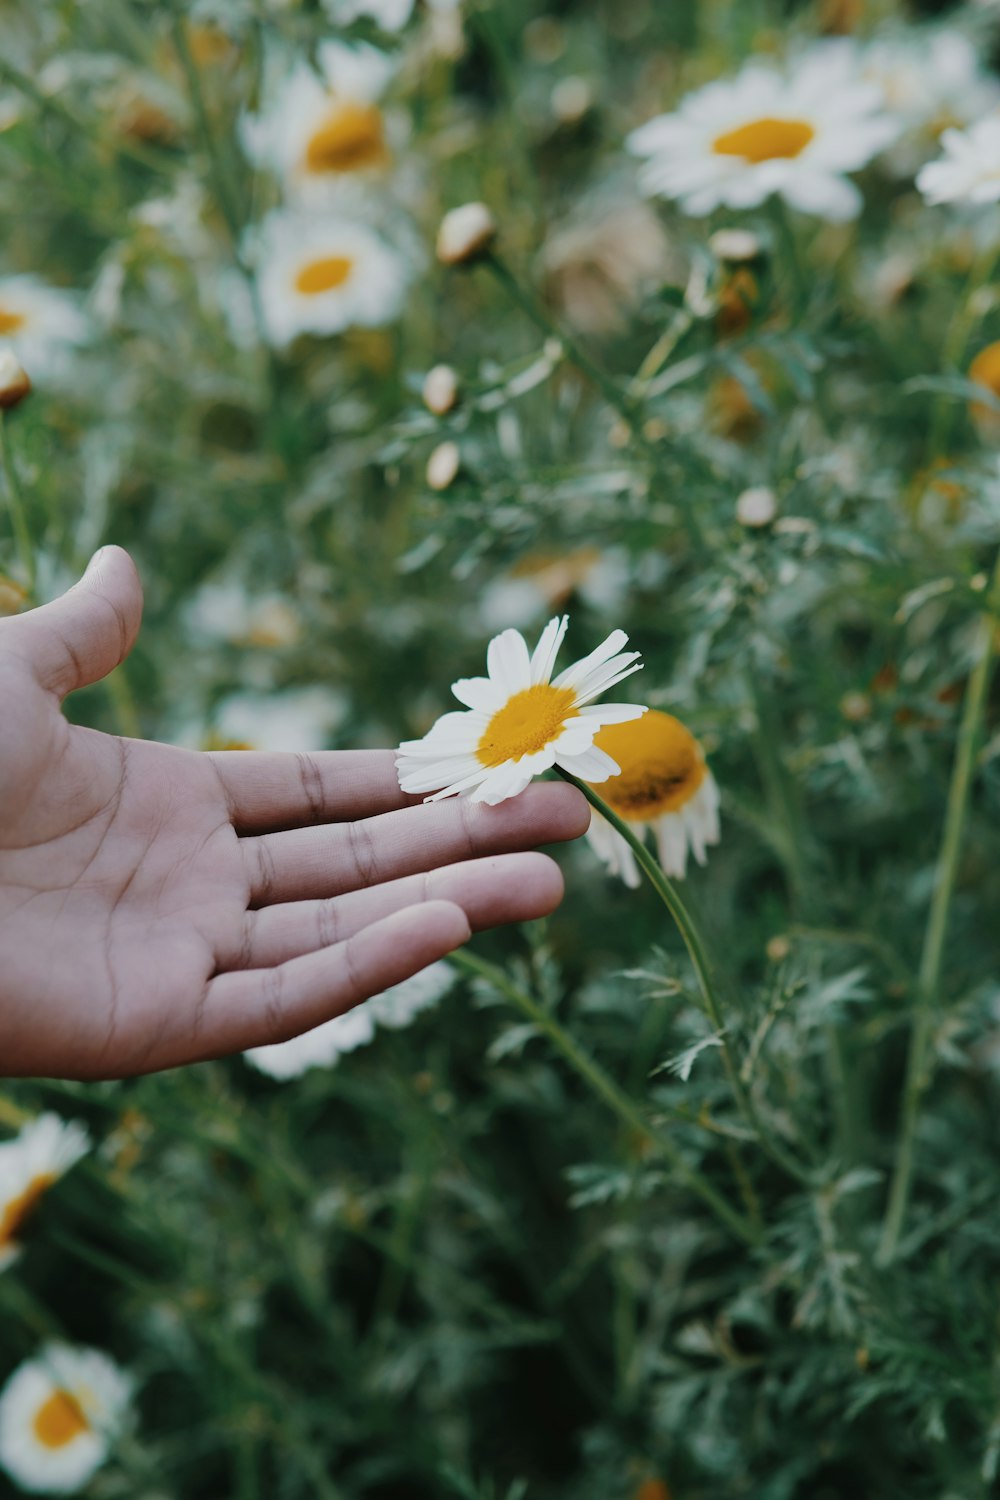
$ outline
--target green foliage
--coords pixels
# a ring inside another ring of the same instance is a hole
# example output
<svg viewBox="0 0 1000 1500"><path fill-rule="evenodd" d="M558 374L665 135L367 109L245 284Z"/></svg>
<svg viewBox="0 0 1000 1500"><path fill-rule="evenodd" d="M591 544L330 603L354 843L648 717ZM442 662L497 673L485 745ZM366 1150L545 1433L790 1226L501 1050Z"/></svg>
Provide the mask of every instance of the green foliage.
<svg viewBox="0 0 1000 1500"><path fill-rule="evenodd" d="M908 175L867 168L859 224L838 227L772 206L691 220L667 204L641 218L626 131L754 51L808 41L836 6L743 0L471 3L463 15L422 9L399 36L360 19L348 33L396 52L394 160L378 201L415 275L398 323L269 349L254 327L246 234L280 198L275 180L246 162L242 130L276 48L303 59L334 30L318 3L23 0L3 7L2 102L17 107L0 140L3 269L88 291L94 337L4 422L35 549L39 598L58 592L105 539L133 550L148 590L145 632L127 668L69 705L81 722L198 744L226 737L233 694L250 694L262 744L286 688L330 688L328 746L389 744L426 730L502 624L533 629L567 606L579 655L620 624L643 651L642 700L681 716L705 746L723 795L723 842L682 889L707 941L723 1025L713 1025L688 956L655 893L609 882L586 846L565 854L568 899L543 930L476 940L491 961L410 1028L283 1085L233 1060L122 1084L9 1084L0 1099L6 1126L44 1106L86 1121L101 1147L48 1196L19 1265L0 1275L0 1377L53 1335L109 1350L139 1381L136 1425L86 1491L95 1500L631 1500L657 1475L677 1500L823 1500L850 1494L940 1500L996 1495L1000 1455L1000 1196L996 1184L1000 740L989 686L967 744L973 781L934 983L925 940L969 684L986 651L983 617L1000 531L1000 490L990 397L966 378L971 355L999 335L994 220L923 206ZM431 253L442 212L469 198L488 201L499 223L498 261L446 271ZM918 1011L928 1027L914 1121L914 1170L897 1241L886 1249L885 1206L899 1159L908 1047ZM733 327L733 267L711 250L710 234L738 223L761 240ZM443 359L459 373L461 402L438 417L419 398L426 370ZM764 484L778 497L773 525L740 525L737 495ZM446 439L458 443L462 468L443 491L426 484L427 458ZM605 1094L553 1042L554 1028L599 1064ZM916 25L888 0L871 6L870 25ZM27 583L5 518L0 569ZM644 235L656 268L631 277L628 257ZM579 113L552 91L572 78L586 85ZM728 1204L743 1237L715 1212L694 1178ZM956 18L987 41L981 7Z"/></svg>

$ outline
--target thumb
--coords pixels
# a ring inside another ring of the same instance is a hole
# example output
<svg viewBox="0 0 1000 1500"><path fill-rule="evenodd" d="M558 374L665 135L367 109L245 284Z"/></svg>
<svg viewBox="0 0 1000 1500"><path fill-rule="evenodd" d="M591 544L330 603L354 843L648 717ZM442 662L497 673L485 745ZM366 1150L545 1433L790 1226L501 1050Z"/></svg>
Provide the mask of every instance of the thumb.
<svg viewBox="0 0 1000 1500"><path fill-rule="evenodd" d="M117 546L105 546L93 556L81 580L59 598L7 622L20 631L20 646L42 686L62 698L74 690L101 680L126 658L136 639L141 619L143 598L140 580L130 555Z"/></svg>

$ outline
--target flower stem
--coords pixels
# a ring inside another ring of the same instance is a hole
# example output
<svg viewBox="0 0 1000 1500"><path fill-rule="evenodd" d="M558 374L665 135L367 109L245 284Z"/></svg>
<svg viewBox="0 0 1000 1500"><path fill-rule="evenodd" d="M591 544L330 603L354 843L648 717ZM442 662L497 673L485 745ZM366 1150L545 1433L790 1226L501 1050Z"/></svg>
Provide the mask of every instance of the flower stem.
<svg viewBox="0 0 1000 1500"><path fill-rule="evenodd" d="M34 550L27 522L23 498L12 454L6 425L7 421L6 413L0 408L0 469L2 469L12 527L29 594L33 595L35 584L35 563Z"/></svg>
<svg viewBox="0 0 1000 1500"><path fill-rule="evenodd" d="M494 251L482 258L507 294L545 336L555 338L562 346L567 358L600 392L609 406L618 413L655 475L660 469L660 458L654 446L643 434L641 424L641 409L581 347L572 336L554 322L534 297L525 290L506 264ZM682 486L676 497L692 544L700 553L706 550L705 539L696 513Z"/></svg>
<svg viewBox="0 0 1000 1500"><path fill-rule="evenodd" d="M932 1062L928 1054L943 963L944 947L970 801L972 780L996 649L997 613L1000 608L1000 558L998 554L984 612L980 619L975 663L967 685L948 797L933 891L919 967L895 1168L877 1256L878 1264L889 1265L895 1254L907 1207L914 1165L915 1139L922 1101L930 1081Z"/></svg>
<svg viewBox="0 0 1000 1500"><path fill-rule="evenodd" d="M741 1076L723 1021L711 967L700 933L678 893L644 842L624 820L620 818L592 787L565 770L559 769L559 775L578 788L594 808L627 842L640 866L669 912L682 938L694 968L705 1011L719 1038L725 1070L737 1106L762 1149L780 1167L803 1185L813 1186L813 1176L793 1156L771 1138L759 1115L752 1097Z"/></svg>
<svg viewBox="0 0 1000 1500"><path fill-rule="evenodd" d="M449 962L488 982L515 1005L552 1043L574 1070L629 1129L650 1140L671 1165L688 1188L702 1198L731 1232L747 1244L757 1243L758 1233L716 1190L703 1174L688 1164L673 1143L649 1121L634 1103L589 1055L585 1053L555 1017L500 969L466 950L460 950L449 955Z"/></svg>

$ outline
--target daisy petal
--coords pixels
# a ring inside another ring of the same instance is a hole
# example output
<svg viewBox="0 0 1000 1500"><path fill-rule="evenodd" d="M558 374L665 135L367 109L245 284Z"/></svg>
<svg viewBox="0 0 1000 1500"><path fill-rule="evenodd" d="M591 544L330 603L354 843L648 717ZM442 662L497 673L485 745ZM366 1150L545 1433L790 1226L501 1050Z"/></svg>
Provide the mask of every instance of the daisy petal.
<svg viewBox="0 0 1000 1500"><path fill-rule="evenodd" d="M548 622L531 657L531 684L550 682L557 654L568 625L568 616L555 617Z"/></svg>
<svg viewBox="0 0 1000 1500"><path fill-rule="evenodd" d="M526 644L519 631L509 628L491 640L487 652L487 668L489 677L506 698L531 686L531 664Z"/></svg>

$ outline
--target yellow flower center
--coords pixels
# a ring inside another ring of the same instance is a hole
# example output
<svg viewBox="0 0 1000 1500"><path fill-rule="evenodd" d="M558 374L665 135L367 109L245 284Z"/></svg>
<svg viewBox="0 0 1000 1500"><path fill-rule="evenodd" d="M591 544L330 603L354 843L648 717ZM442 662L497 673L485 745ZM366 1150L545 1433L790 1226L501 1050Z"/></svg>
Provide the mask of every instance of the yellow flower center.
<svg viewBox="0 0 1000 1500"><path fill-rule="evenodd" d="M78 1437L90 1430L90 1425L79 1402L71 1392L61 1388L53 1391L35 1414L33 1424L35 1437L44 1447L56 1450L64 1447Z"/></svg>
<svg viewBox="0 0 1000 1500"><path fill-rule="evenodd" d="M7 335L15 332L22 328L26 321L25 315L16 311L5 308L0 304L0 335Z"/></svg>
<svg viewBox="0 0 1000 1500"><path fill-rule="evenodd" d="M574 716L576 696L572 689L555 687L550 684L537 684L515 694L493 715L476 748L476 756L485 767L492 767L541 751L560 733L567 719Z"/></svg>
<svg viewBox="0 0 1000 1500"><path fill-rule="evenodd" d="M354 172L382 164L386 156L382 115L375 105L346 100L333 108L309 140L305 152L305 165L310 172L319 174Z"/></svg>
<svg viewBox="0 0 1000 1500"><path fill-rule="evenodd" d="M21 1194L7 1202L0 1210L0 1249L16 1240L18 1233L46 1191L57 1180L56 1173L40 1173L31 1181Z"/></svg>
<svg viewBox="0 0 1000 1500"><path fill-rule="evenodd" d="M347 281L355 263L351 257L331 256L314 261L301 268L296 277L295 286L298 292L305 295L318 295L341 286Z"/></svg>
<svg viewBox="0 0 1000 1500"><path fill-rule="evenodd" d="M600 784L597 789L613 810L626 820L645 822L676 811L692 798L706 777L706 767L696 740L682 723L672 716L650 709L642 718L600 729L594 744L611 756L621 767L621 774Z"/></svg>
<svg viewBox="0 0 1000 1500"><path fill-rule="evenodd" d="M717 137L712 144L712 150L717 154L739 157L750 163L755 164L774 159L791 159L797 157L815 137L815 130L808 122L796 120L766 117L748 123Z"/></svg>

